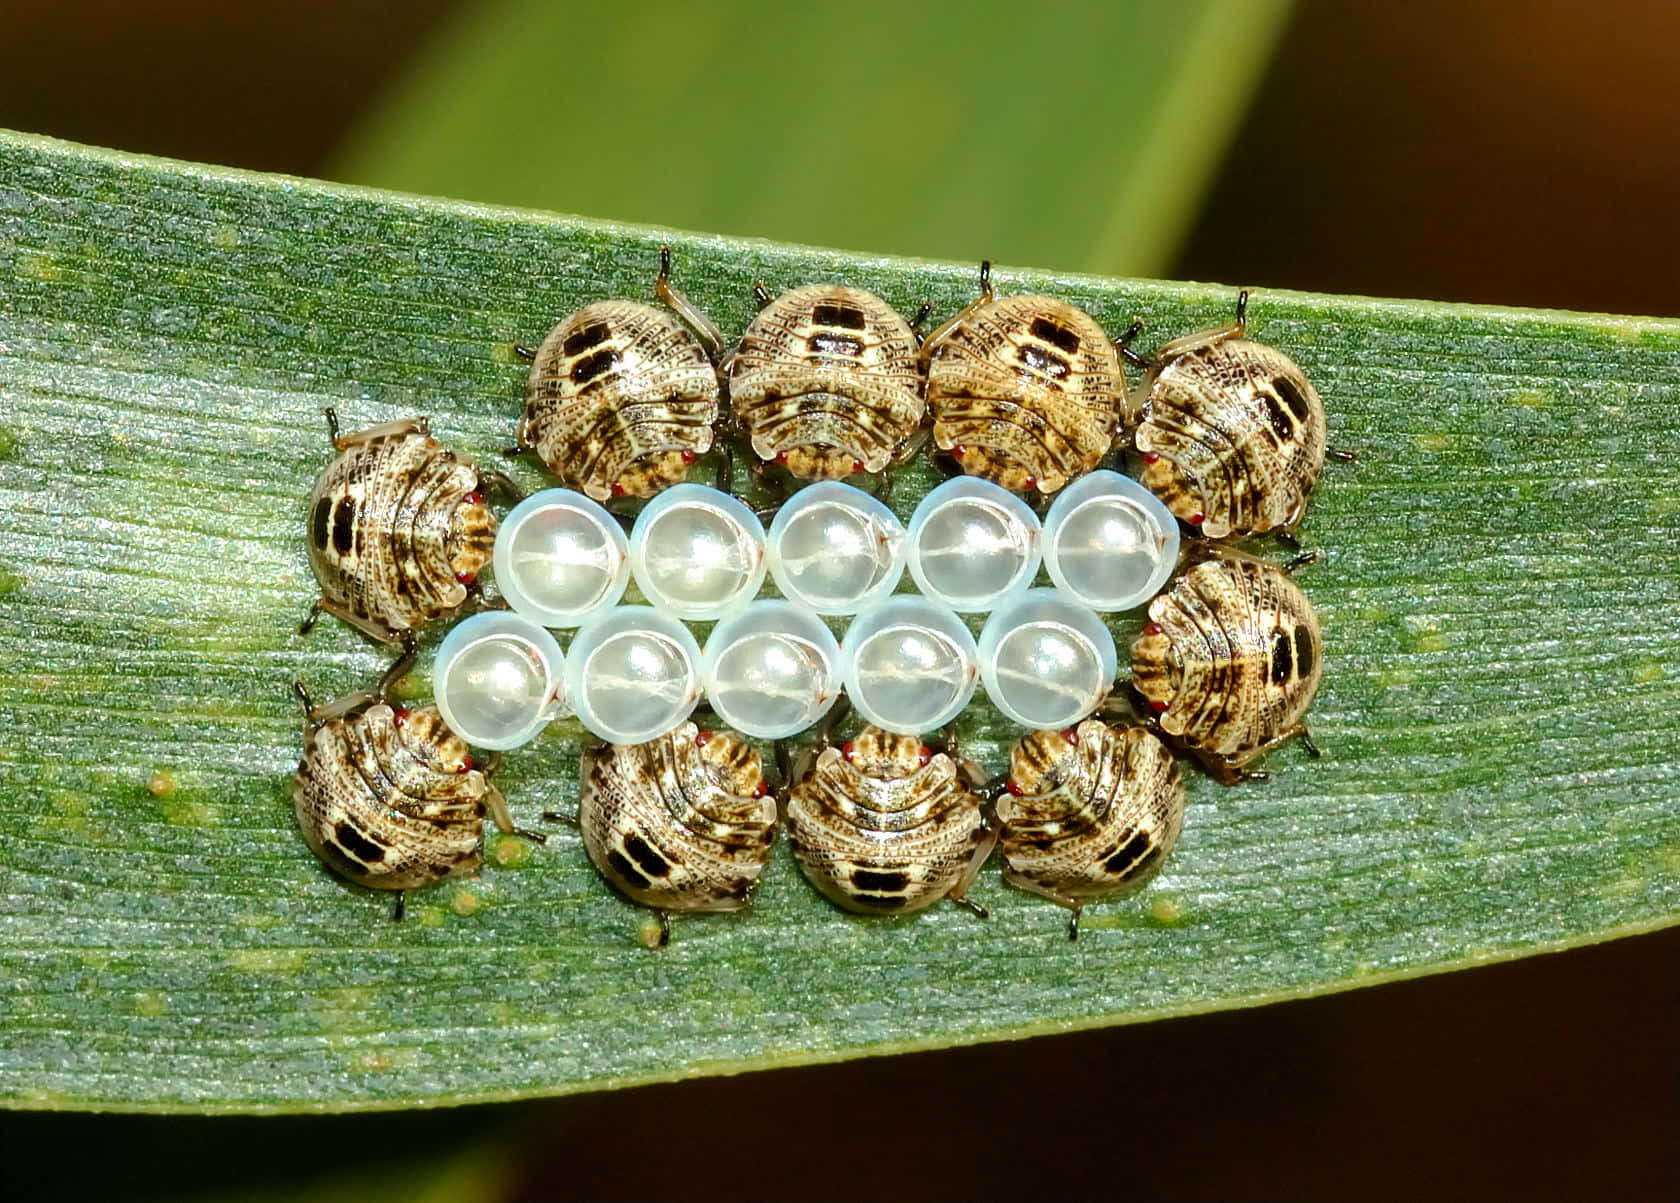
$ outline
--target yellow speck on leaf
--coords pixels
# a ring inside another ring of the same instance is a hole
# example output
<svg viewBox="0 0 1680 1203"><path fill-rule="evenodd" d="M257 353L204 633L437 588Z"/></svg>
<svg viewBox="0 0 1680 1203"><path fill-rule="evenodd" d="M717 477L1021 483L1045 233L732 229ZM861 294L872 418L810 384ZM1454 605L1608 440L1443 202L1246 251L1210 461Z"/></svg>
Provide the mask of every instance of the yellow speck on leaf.
<svg viewBox="0 0 1680 1203"><path fill-rule="evenodd" d="M1154 899L1150 907L1150 917L1154 922L1165 925L1172 925L1178 923L1183 917L1183 908L1179 903L1166 896L1159 896Z"/></svg>
<svg viewBox="0 0 1680 1203"><path fill-rule="evenodd" d="M63 270L52 258L40 252L20 254L16 261L18 275L41 281L55 281L62 278Z"/></svg>
<svg viewBox="0 0 1680 1203"><path fill-rule="evenodd" d="M490 858L497 866L513 868L522 867L530 863L533 857L532 845L525 840L515 836L497 834L490 839Z"/></svg>
<svg viewBox="0 0 1680 1203"><path fill-rule="evenodd" d="M411 1068L418 1064L418 1051L411 1048L387 1048L365 1050L356 1057L354 1064L361 1069L376 1072L392 1069Z"/></svg>
<svg viewBox="0 0 1680 1203"><path fill-rule="evenodd" d="M230 956L231 965L242 972L288 974L297 973L304 967L306 960L305 950L296 948L249 948L234 950Z"/></svg>
<svg viewBox="0 0 1680 1203"><path fill-rule="evenodd" d="M1631 666L1630 676L1633 682L1640 684L1650 684L1662 679L1664 675L1664 667L1660 661L1653 659L1645 659L1636 662Z"/></svg>

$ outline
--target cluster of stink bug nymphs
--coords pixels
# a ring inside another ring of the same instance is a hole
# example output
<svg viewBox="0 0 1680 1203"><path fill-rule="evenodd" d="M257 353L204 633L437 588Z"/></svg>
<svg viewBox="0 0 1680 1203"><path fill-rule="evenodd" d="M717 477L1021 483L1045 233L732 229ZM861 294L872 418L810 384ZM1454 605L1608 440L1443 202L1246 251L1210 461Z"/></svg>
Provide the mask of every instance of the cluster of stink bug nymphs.
<svg viewBox="0 0 1680 1203"><path fill-rule="evenodd" d="M1312 606L1285 565L1237 547L1257 535L1284 541L1293 551L1295 531L1328 454L1324 408L1312 385L1283 352L1246 338L1246 292L1231 324L1164 343L1152 356L1131 348L1143 324L1111 339L1096 320L1066 301L1043 295L996 296L983 264L978 297L928 332L929 306L908 321L881 297L841 283L804 284L776 296L759 284L757 315L733 343L672 284L668 250L652 287L657 303L594 300L561 321L533 351L525 405L508 456L534 454L580 507L627 524L691 474L712 475L719 497L750 526L791 501L806 484L864 477L883 543L906 536L882 505L896 469L921 453L953 477L979 477L1030 522L1032 539L1058 521L1057 496L1121 482L1160 514L1156 559L1136 596L1105 605L1069 583L1075 560L1044 559L1059 588L1031 590L1066 607L1065 592L1083 602L1095 646L1107 642L1105 673L1081 692L1059 679L1050 654L1002 669L987 659L987 693L1028 730L990 777L964 756L949 720L973 696L977 646L955 613L912 630L914 647L955 646L956 681L931 710L888 721L877 716L858 681L815 689L809 715L776 734L693 722L698 644L677 619L714 617L665 598L638 574L656 608L619 606L607 626L591 625L625 588L624 538L614 525L588 549L569 532L550 538L563 552L515 553L502 545L530 502L503 473L488 472L431 438L425 417L391 422L345 436L328 413L334 455L315 483L306 519L309 559L322 589L303 631L325 612L394 650L394 662L374 688L318 705L296 684L305 714L304 752L293 787L298 822L309 847L351 882L400 892L476 870L485 822L541 842L543 835L518 828L492 779L502 754L569 709L592 732L610 721L584 703L588 689L617 706L617 726L648 718L647 737L585 741L574 821L587 856L613 887L657 914L663 943L670 912L735 911L751 903L784 824L797 865L817 891L843 909L864 914L908 914L944 899L987 913L968 896L995 849L1008 882L1071 911L1071 939L1083 906L1139 890L1159 869L1178 838L1186 812L1180 753L1227 785L1263 779L1257 759L1294 737L1317 757L1304 722L1323 670L1320 626ZM441 646L433 683L437 705L402 710L387 699L413 665L422 629L436 620L460 619L443 646L493 611L501 637L564 664L521 693L491 680L509 661L451 675L470 696L456 696L445 685ZM854 608L805 606L806 614L859 614L838 652L880 629L898 572L860 592ZM1147 620L1118 674L1113 639L1099 615L1147 606ZM895 705L926 667L885 661L871 678ZM1001 692L1032 672L1035 698L1073 707L1040 722ZM548 598L532 623L518 566L542 560ZM837 647L819 619L797 615L787 647ZM478 737L465 716L519 712L507 742ZM1059 526L1081 556L1108 556L1098 528ZM944 550L959 557L982 535L948 522ZM651 617L630 627L641 642L614 660L626 610ZM736 454L751 456L745 492L733 494ZM672 579L712 568L683 560L660 568ZM705 652L706 674L718 673L720 622ZM568 652L546 628L578 627ZM604 581L606 602L571 602ZM490 496L509 500L500 535ZM749 600L765 573L741 573ZM761 664L728 685L768 679ZM1012 610L1005 627L1029 624L1030 610ZM979 660L1000 642L987 626Z"/></svg>

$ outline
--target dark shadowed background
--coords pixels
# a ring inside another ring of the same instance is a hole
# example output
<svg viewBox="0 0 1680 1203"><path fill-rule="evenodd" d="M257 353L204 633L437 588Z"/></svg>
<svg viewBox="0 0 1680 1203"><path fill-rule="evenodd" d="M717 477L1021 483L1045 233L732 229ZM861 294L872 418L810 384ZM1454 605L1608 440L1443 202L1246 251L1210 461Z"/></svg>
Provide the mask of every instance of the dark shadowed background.
<svg viewBox="0 0 1680 1203"><path fill-rule="evenodd" d="M402 1115L256 1120L16 1114L0 1117L10 1198L351 1198L410 1151L480 1143L489 1151L471 1171L505 1184L503 1197L934 1198L1013 1197L1666 1199L1678 1194L1680 939L1673 930L1575 952L1261 1009L1007 1044L521 1104ZM1580 5L1437 0L1378 6L1308 0L1297 7L1186 242L1166 275L1236 284L1680 316L1680 10L1629 0ZM137 151L307 175L326 175L358 120L461 4L300 1L284 6L26 0L9 5L0 51L0 125Z"/></svg>

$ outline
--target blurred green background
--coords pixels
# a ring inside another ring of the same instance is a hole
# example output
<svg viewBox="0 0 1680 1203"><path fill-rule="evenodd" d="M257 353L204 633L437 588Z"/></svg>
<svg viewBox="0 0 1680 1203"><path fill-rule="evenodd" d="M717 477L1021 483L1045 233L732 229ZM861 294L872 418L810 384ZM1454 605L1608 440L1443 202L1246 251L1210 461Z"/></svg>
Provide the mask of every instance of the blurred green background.
<svg viewBox="0 0 1680 1203"><path fill-rule="evenodd" d="M1396 6L1273 0L800 5L763 2L574 4L516 0L297 0L284 8L178 0L10 0L0 50L0 125L144 152L613 218L889 253L1292 288L1680 316L1680 8L1625 0L1580 5L1431 0ZM534 1103L393 1116L249 1119L2 1115L9 1198L372 1201L683 1197L1328 1199L1676 1197L1678 938L1673 930L1604 947L1257 1010L1031 1041Z"/></svg>

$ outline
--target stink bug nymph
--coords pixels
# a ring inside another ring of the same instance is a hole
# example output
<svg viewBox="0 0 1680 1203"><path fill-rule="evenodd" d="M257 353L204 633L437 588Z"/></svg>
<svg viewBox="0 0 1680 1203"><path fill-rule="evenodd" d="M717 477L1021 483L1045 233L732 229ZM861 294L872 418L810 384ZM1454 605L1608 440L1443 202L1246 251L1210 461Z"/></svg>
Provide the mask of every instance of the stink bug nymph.
<svg viewBox="0 0 1680 1203"><path fill-rule="evenodd" d="M984 918L985 910L964 896L996 842L996 832L983 812L976 767L945 752L933 752L914 737L894 735L870 725L845 746L824 746L803 770L794 770L787 803L788 837L802 871L823 896L848 911L879 915L902 914L922 909L947 897Z"/></svg>
<svg viewBox="0 0 1680 1203"><path fill-rule="evenodd" d="M423 417L385 423L353 434L339 435L335 412L328 410L329 431L337 454L317 479L309 498L308 541L310 564L323 592L299 630L307 633L321 611L333 614L381 642L412 644L416 631L430 620L457 612L477 591L477 576L490 560L497 523L480 489L487 482L509 487L498 473L482 476L471 460L439 445Z"/></svg>
<svg viewBox="0 0 1680 1203"><path fill-rule="evenodd" d="M394 709L377 694L357 693L314 708L300 682L293 685L305 711L305 744L292 789L298 828L309 846L331 870L359 885L398 892L394 918L403 917L403 891L448 877L476 872L481 865L484 821L487 814L501 830L542 842L544 835L516 829L502 795L474 765L466 743L448 729L436 708Z"/></svg>
<svg viewBox="0 0 1680 1203"><path fill-rule="evenodd" d="M1113 726L1092 718L1067 731L1036 731L1014 746L1007 792L999 798L997 809L1005 881L1071 909L1067 936L1076 940L1083 904L1135 892L1157 872L1179 837L1185 809L1184 783L1170 752L1156 737L1137 725Z"/></svg>
<svg viewBox="0 0 1680 1203"><path fill-rule="evenodd" d="M721 912L742 909L751 903L776 834L777 804L766 785L758 752L744 739L726 731L703 731L686 721L666 736L635 745L600 745L584 752L577 820L590 861L609 882L629 898L660 913L660 944L668 934L666 912Z"/></svg>
<svg viewBox="0 0 1680 1203"><path fill-rule="evenodd" d="M1134 437L1143 462L1140 480L1182 520L1212 540L1275 531L1287 534L1299 523L1326 456L1326 421L1322 401L1299 367L1278 349L1245 338L1247 291L1242 292L1233 324L1177 339L1164 345L1149 363L1138 392L1142 418ZM1351 453L1332 452L1337 458L1352 459Z"/></svg>
<svg viewBox="0 0 1680 1203"><path fill-rule="evenodd" d="M965 472L986 478L1014 491L1050 494L1098 464L1117 435L1125 387L1117 349L1093 318L1064 300L1032 294L995 298L988 263L981 264L980 296L930 335L923 347L933 442L957 460Z"/></svg>
<svg viewBox="0 0 1680 1203"><path fill-rule="evenodd" d="M1312 605L1284 568L1270 562L1206 544L1208 558L1186 570L1170 590L1150 602L1148 624L1132 645L1133 686L1164 736L1198 758L1225 784L1265 778L1243 767L1292 737L1301 737L1310 755L1319 755L1302 720L1319 686L1322 663L1321 629Z"/></svg>
<svg viewBox="0 0 1680 1203"><path fill-rule="evenodd" d="M915 453L924 410L918 339L911 326L887 303L865 290L842 285L816 284L795 288L772 300L761 284L754 292L763 307L746 330L729 365L733 412L761 461L779 463L799 479L834 479L857 473L877 473Z"/></svg>
<svg viewBox="0 0 1680 1203"><path fill-rule="evenodd" d="M718 409L719 373L714 361L722 346L716 327L669 282L670 251L663 247L655 291L671 312L622 298L588 303L557 325L534 352L520 352L532 359L526 406L517 434L517 452L534 451L563 484L601 502L616 496L648 497L685 478L692 462L712 448Z"/></svg>

